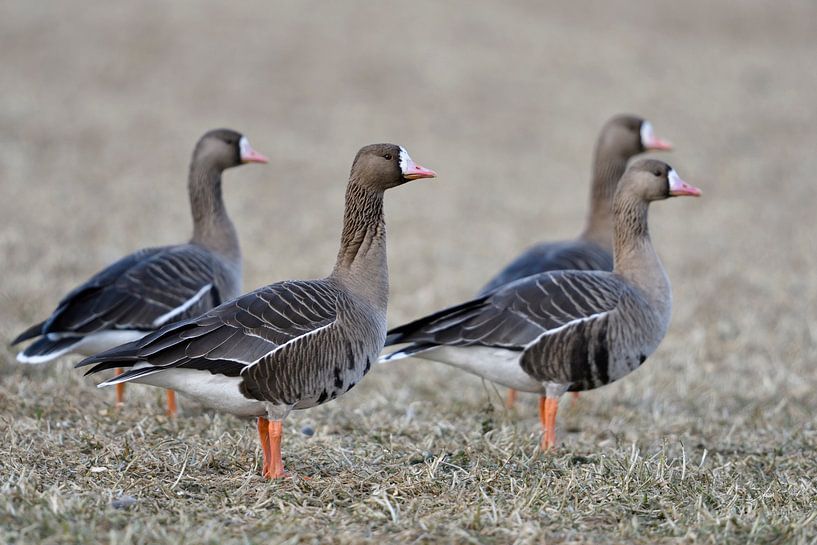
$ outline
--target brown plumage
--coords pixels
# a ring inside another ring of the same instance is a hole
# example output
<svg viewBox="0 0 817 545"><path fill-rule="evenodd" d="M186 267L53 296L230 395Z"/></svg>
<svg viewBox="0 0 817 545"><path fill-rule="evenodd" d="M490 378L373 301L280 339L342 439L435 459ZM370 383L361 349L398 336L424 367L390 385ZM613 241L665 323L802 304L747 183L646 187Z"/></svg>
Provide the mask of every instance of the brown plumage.
<svg viewBox="0 0 817 545"><path fill-rule="evenodd" d="M479 295L487 294L501 286L524 277L553 270L613 270L613 223L612 202L619 180L625 171L630 158L646 151L672 149L669 143L654 136L652 126L648 121L632 115L618 115L609 120L602 129L595 146L589 208L584 228L576 240L538 243L518 256L480 290Z"/></svg>
<svg viewBox="0 0 817 545"><path fill-rule="evenodd" d="M195 316L241 293L241 255L236 232L224 206L221 187L223 170L249 162L267 162L266 158L253 150L241 134L228 129L217 129L202 135L195 148L190 166L188 188L194 227L191 241L186 244L142 249L118 260L66 295L48 319L30 328L14 340L12 345L34 337L40 337L18 355L18 361L25 363L43 363L69 353L88 355L103 351L133 339L137 339L165 324ZM175 400L169 391L169 412L175 412ZM117 402L121 404L124 391L122 385L117 392Z"/></svg>
<svg viewBox="0 0 817 545"><path fill-rule="evenodd" d="M411 356L447 363L515 389L539 394L547 398L540 406L546 431L542 446L549 449L555 442L555 418L558 399L564 392L594 389L618 380L638 367L657 347L667 330L671 311L671 293L667 275L651 243L647 222L647 213L650 202L680 195L698 196L700 191L683 183L668 164L653 160L641 160L632 165L621 180L613 204L614 218L615 267L613 272L593 271L557 271L530 276L509 284L489 294L396 328L389 332L386 345L410 343L407 347L383 357L385 361Z"/></svg>
<svg viewBox="0 0 817 545"><path fill-rule="evenodd" d="M544 272L560 270L596 270L611 271L613 267L613 221L612 202L617 186L630 158L646 151L672 149L669 143L655 136L651 124L647 121L634 115L617 115L605 123L596 142L588 213L582 233L575 240L540 243L526 250L504 268L479 291L479 295L485 295L515 280ZM510 390L507 405L513 406L517 392Z"/></svg>
<svg viewBox="0 0 817 545"><path fill-rule="evenodd" d="M280 451L281 424L290 410L313 407L344 394L362 379L382 350L386 334L386 311L388 295L388 273L386 259L386 234L383 212L383 191L414 179L433 177L436 173L415 165L403 148L388 143L363 147L355 158L348 183L341 244L331 275L317 280L279 282L259 289L228 302L196 318L170 325L143 339L86 359L77 366L94 365L90 373L119 366L139 364L135 369L101 385L115 384L128 380L175 389L212 407L243 416L259 416L259 434L264 454L264 476L284 477Z"/></svg>

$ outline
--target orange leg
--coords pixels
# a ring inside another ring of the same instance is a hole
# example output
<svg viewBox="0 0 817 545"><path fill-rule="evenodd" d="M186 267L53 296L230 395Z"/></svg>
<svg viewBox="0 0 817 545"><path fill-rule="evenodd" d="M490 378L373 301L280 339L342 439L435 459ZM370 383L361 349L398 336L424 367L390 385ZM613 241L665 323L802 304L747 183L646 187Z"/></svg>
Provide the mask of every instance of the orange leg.
<svg viewBox="0 0 817 545"><path fill-rule="evenodd" d="M509 389L506 403L506 407L509 409L513 408L516 402L517 396L517 391L514 389Z"/></svg>
<svg viewBox="0 0 817 545"><path fill-rule="evenodd" d="M543 428L543 435L541 443L541 447L542 451L546 451L555 446L555 442L556 436L555 432L557 411L558 411L559 397L540 397L539 406L539 411L540 421Z"/></svg>
<svg viewBox="0 0 817 545"><path fill-rule="evenodd" d="M171 417L175 417L177 414L177 407L176 400L175 391L168 389L166 390L167 398L167 409L166 414Z"/></svg>
<svg viewBox="0 0 817 545"><path fill-rule="evenodd" d="M259 438L262 448L263 457L262 474L265 477L269 477L270 469L270 453L269 430L269 421L263 417L258 417L257 426Z"/></svg>
<svg viewBox="0 0 817 545"><path fill-rule="evenodd" d="M115 398L116 400L115 405L117 409L122 407L124 405L125 383L119 383L115 385ZM124 371L122 368L118 368L114 371L116 376L122 375Z"/></svg>
<svg viewBox="0 0 817 545"><path fill-rule="evenodd" d="M267 477L272 479L283 478L287 476L284 469L281 453L281 441L283 426L281 420L269 420L268 422L270 456L271 456L269 473Z"/></svg>

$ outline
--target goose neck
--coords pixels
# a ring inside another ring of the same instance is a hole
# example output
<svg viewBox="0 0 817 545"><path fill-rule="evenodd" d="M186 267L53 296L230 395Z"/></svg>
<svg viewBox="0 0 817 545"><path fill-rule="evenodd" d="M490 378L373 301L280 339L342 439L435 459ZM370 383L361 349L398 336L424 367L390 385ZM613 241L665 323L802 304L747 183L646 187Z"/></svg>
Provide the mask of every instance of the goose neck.
<svg viewBox="0 0 817 545"><path fill-rule="evenodd" d="M670 296L670 284L665 270L652 244L648 226L648 217L649 203L642 199L625 194L618 194L614 202L615 225L614 230L614 271L622 276L646 294L650 302L660 313L669 312Z"/></svg>
<svg viewBox="0 0 817 545"><path fill-rule="evenodd" d="M234 226L227 213L222 196L222 174L220 169L206 162L194 162L190 170L188 189L193 221L193 236L191 242L223 255L232 260L240 260L240 251L237 235Z"/></svg>
<svg viewBox="0 0 817 545"><path fill-rule="evenodd" d="M590 205L584 228L580 238L591 241L608 250L612 250L614 224L613 209L613 202L618 182L626 170L627 158L610 152L598 147L595 155L593 177L590 195Z"/></svg>
<svg viewBox="0 0 817 545"><path fill-rule="evenodd" d="M386 251L386 231L383 210L383 192L373 190L352 179L347 187L344 217L340 248L332 275L340 281L350 290L362 296L379 309L385 311L388 297L388 273Z"/></svg>

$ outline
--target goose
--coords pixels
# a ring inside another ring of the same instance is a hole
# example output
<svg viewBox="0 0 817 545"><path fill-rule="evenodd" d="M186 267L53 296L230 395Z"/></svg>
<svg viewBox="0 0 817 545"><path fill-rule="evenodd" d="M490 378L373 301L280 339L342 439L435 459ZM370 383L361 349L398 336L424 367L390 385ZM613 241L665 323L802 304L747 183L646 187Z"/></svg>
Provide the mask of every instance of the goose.
<svg viewBox="0 0 817 545"><path fill-rule="evenodd" d="M94 365L86 374L117 367L132 367L128 372L101 383L100 387L131 381L173 389L208 406L242 417L257 417L257 427L263 455L262 475L268 479L286 477L280 450L283 422L292 409L308 409L344 395L364 377L383 349L387 327L388 274L383 199L384 191L412 180L436 177L435 172L415 164L405 149L390 143L364 146L355 157L347 187L341 242L334 268L327 277L315 280L278 282L245 294L193 318L170 324L144 338L81 361L76 367Z"/></svg>
<svg viewBox="0 0 817 545"><path fill-rule="evenodd" d="M482 287L477 296L485 295L508 283L531 275L554 270L596 270L611 271L613 267L613 231L612 200L619 180L625 171L629 159L643 152L656 150L667 151L672 149L671 143L656 136L652 125L649 121L634 115L619 114L608 120L602 128L595 147L589 209L583 230L575 240L539 243L529 248L514 259ZM513 407L516 399L516 390L510 389L506 406Z"/></svg>
<svg viewBox="0 0 817 545"><path fill-rule="evenodd" d="M544 431L541 446L543 452L555 445L555 425L559 399L565 392L595 389L620 379L639 367L658 346L668 328L671 311L670 283L664 268L651 243L647 221L648 208L651 202L677 196L700 196L701 190L683 181L672 167L661 161L643 158L630 166L620 181L613 202L614 228L614 271L553 271L525 277L472 300L440 311L389 331L385 345L408 344L380 358L385 362L412 356L445 363L514 389L540 395L540 418Z"/></svg>
<svg viewBox="0 0 817 545"><path fill-rule="evenodd" d="M141 249L116 261L67 294L47 319L30 327L12 341L12 346L30 339L36 339L16 356L19 363L38 364L49 362L67 354L91 355L139 338L169 323L194 316L242 293L242 262L237 233L227 213L222 197L222 171L246 163L266 163L268 159L253 149L244 135L230 129L215 129L204 134L195 146L189 171L188 189L193 221L193 236L186 244ZM168 415L176 415L176 403L173 391L167 390ZM124 384L117 387L116 406L121 407L124 401Z"/></svg>

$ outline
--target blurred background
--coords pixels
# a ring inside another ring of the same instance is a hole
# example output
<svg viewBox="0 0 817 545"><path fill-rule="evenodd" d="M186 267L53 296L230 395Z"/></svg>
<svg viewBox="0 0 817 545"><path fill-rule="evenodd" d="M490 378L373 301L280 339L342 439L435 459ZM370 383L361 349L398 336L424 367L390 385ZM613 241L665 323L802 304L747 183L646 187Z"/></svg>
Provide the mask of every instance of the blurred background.
<svg viewBox="0 0 817 545"><path fill-rule="evenodd" d="M386 141L404 145L418 163L438 171L440 178L408 184L386 195L391 278L390 325L468 298L507 261L534 242L578 235L586 213L593 146L603 122L624 111L645 117L677 150L660 156L701 189L704 197L655 203L650 214L652 238L673 283L674 313L669 335L643 368L625 380L582 397L579 411L560 416L560 436L570 452L603 453L621 467L630 467L629 442L688 468L684 445L700 464L705 496L739 488L710 479L704 457L738 480L752 475L738 509L730 498L712 500L723 517L709 524L718 531L736 516L748 533L769 482L813 489L813 479L798 468L783 476L778 456L783 444L797 465L815 453L817 358L817 4L813 0L488 2L154 1L0 1L0 416L9 423L2 459L19 466L22 502L35 510L63 467L47 456L41 464L24 449L56 442L50 420L62 418L81 433L56 431L62 452L86 433L114 460L119 456L123 434L161 421L160 390L131 387L128 409L118 420L106 416L112 394L70 370L70 362L40 367L19 367L6 343L24 328L49 314L62 295L117 258L140 247L183 242L192 231L185 183L193 145L204 131L223 126L240 130L271 163L230 170L223 190L244 251L245 291L281 279L319 277L330 271L338 247L345 182L355 153L364 144ZM497 444L532 453L540 435L533 396L525 396L517 413L499 417L502 395L476 378L431 362L377 367L361 385L335 403L291 417L284 452L297 471L320 458L312 504L328 524L340 517L359 531L351 543L371 534L367 491L356 472L342 490L361 491L359 520L350 508L336 512L318 496L334 473L366 467L375 458L416 471L403 457L464 449L478 467L494 468ZM179 482L176 451L204 447L246 483L224 485L266 506L267 485L252 480L256 445L246 422L206 415L207 421L181 417L168 431L154 429L130 441L143 461L155 455L167 465L151 471L162 482ZM126 474L143 506L139 524L159 524L178 509L196 509L218 533L223 523L205 503L173 504L139 475ZM91 528L118 482L84 474L69 479L85 496L65 495L68 516ZM564 524L611 525L630 520L614 495L599 502L574 491ZM495 498L500 520L521 520L534 532L561 514L537 515L542 493L517 512L517 481L505 470ZM431 508L403 503L404 529L424 517L462 527L457 491ZM805 494L784 491L775 497L793 502L778 511L782 525L814 511ZM665 502L665 511L693 503L690 491L647 486ZM657 532L681 535L710 516L696 513ZM209 465L190 464L196 482L215 483ZM263 510L233 515L251 526L268 520ZM427 489L407 487L423 501L438 497L433 478ZM82 468L89 456L81 445L67 468ZM317 428L313 441L295 432L304 423ZM198 437L238 437L239 447ZM394 466L371 482L398 478ZM546 459L530 476L550 475ZM52 514L44 507L42 528L49 528ZM608 519L597 518L595 505L608 510ZM463 488L477 503L481 489ZM201 410L182 400L187 416ZM553 461L574 471L570 457Z"/></svg>
<svg viewBox="0 0 817 545"><path fill-rule="evenodd" d="M723 355L740 338L769 356L813 346L817 283L814 276L817 145L817 4L810 1L672 2L627 3L609 2L342 2L143 2L4 2L0 39L3 72L0 102L0 252L3 264L0 331L7 340L34 320L48 314L62 294L117 257L142 246L181 242L191 232L185 181L193 143L208 129L224 125L243 132L271 163L229 171L224 193L244 249L246 290L279 279L322 276L330 270L337 247L345 182L354 153L364 144L388 140L405 146L417 162L439 171L439 178L403 187L387 196L392 295L389 321L393 324L469 296L508 260L532 242L572 237L580 230L585 215L592 150L600 126L613 114L630 111L651 120L658 134L674 142L677 151L660 156L705 192L703 198L654 205L651 227L675 288L675 321L669 338ZM777 327L813 344L780 345ZM708 365L706 356L695 363L697 375Z"/></svg>
<svg viewBox="0 0 817 545"><path fill-rule="evenodd" d="M136 247L182 241L191 227L184 183L192 145L205 130L223 125L243 132L271 161L267 167L251 167L229 172L224 191L243 243L247 288L279 279L323 275L331 266L337 243L344 185L353 154L364 144L387 140L404 145L417 161L440 172L439 180L408 186L387 196L395 321L468 295L511 257L532 241L570 237L579 231L585 214L592 148L601 123L617 112L632 112L652 120L658 134L675 142L677 152L663 156L685 177L704 188L704 200L655 206L652 228L679 292L679 311L694 308L711 282L707 270L726 267L734 281L781 287L787 269L798 268L804 288L815 290L808 274L815 246L813 173L816 165L817 7L813 2L662 2L470 3L416 2L271 3L149 2L4 2L2 30L3 71L0 110L0 162L4 329L14 330L48 311L59 295L105 263Z"/></svg>

